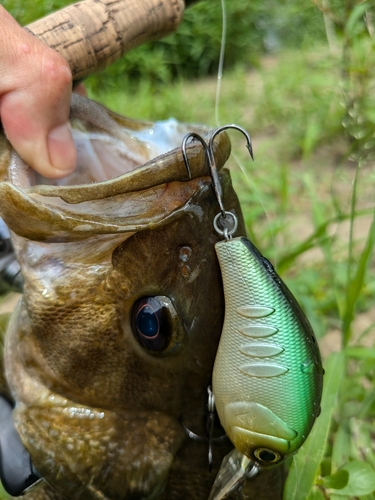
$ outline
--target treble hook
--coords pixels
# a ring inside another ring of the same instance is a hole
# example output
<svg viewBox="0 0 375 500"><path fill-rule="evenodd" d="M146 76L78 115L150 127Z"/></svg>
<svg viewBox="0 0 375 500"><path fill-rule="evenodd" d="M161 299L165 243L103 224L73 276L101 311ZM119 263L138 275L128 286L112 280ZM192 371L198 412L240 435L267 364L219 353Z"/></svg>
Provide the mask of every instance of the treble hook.
<svg viewBox="0 0 375 500"><path fill-rule="evenodd" d="M207 389L208 393L208 414L207 423L208 445L208 458L209 470L211 473L213 462L213 453L212 449L213 439L213 434L215 422L214 421L215 415L214 396L211 390L210 385Z"/></svg>
<svg viewBox="0 0 375 500"><path fill-rule="evenodd" d="M250 136L247 131L243 128L237 125L233 124L228 124L230 125L225 125L215 130L215 131L212 135L209 142L209 149L212 153L213 149L213 142L216 136L220 133L226 130L231 128L239 131L243 133L245 136L247 140L246 148L247 148L252 159L254 162L254 157L251 140Z"/></svg>
<svg viewBox="0 0 375 500"><path fill-rule="evenodd" d="M225 218L226 214L223 204L222 199L222 190L215 161L213 153L210 148L205 141L199 134L193 132L186 135L183 140L181 148L186 168L190 179L191 179L191 171L186 151L186 147L187 141L191 138L197 139L202 144L207 160L209 168L211 179L216 197L223 217Z"/></svg>
<svg viewBox="0 0 375 500"><path fill-rule="evenodd" d="M222 435L214 438L215 417L215 413L214 396L211 390L210 385L207 388L208 398L207 409L206 436L200 436L189 429L182 423L186 433L190 439L200 442L208 442L208 468L211 473L213 463L213 445L218 444L224 441L228 437L225 433Z"/></svg>
<svg viewBox="0 0 375 500"><path fill-rule="evenodd" d="M247 140L246 146L252 159L254 160L253 152L250 135L248 134L246 130L239 126L234 124L230 124L221 127L215 130L210 139L208 145L202 137L198 134L193 132L186 135L183 140L181 148L187 171L190 179L191 179L191 172L189 162L186 151L186 147L187 141L191 138L197 139L202 145L204 149L208 163L211 178L214 190L220 209L222 218L226 218L227 213L225 210L222 199L223 197L222 189L217 168L213 151L215 137L220 133L230 128L238 130L244 134Z"/></svg>
<svg viewBox="0 0 375 500"><path fill-rule="evenodd" d="M187 141L191 138L197 139L202 145L206 155L208 161L209 163L209 156L208 147L206 143L202 137L198 134L193 132L191 132L184 137L181 147L182 153L187 171L188 173L189 179L192 179L191 171L188 158L186 151L186 147Z"/></svg>

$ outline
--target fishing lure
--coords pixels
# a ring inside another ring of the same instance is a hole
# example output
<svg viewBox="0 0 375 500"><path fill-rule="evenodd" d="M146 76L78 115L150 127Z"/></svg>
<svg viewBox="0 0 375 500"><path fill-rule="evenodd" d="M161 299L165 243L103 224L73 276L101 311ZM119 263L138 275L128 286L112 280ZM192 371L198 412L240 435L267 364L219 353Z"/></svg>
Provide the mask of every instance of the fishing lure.
<svg viewBox="0 0 375 500"><path fill-rule="evenodd" d="M214 220L214 229L224 239L214 245L222 275L225 303L225 315L223 328L213 370L213 391L216 407L221 424L237 450L232 456L232 466L226 464L226 474L232 475L231 468L241 469L243 475L255 468L272 466L278 464L297 451L307 437L320 410L323 371L318 346L310 324L296 300L271 264L249 240L243 236L233 237L237 228L237 219L234 213L225 211L222 203L220 184L213 154L213 142L217 134L228 128L234 128L244 133L247 138L247 147L253 158L250 137L241 127L229 125L217 129L207 145L203 139L191 134L184 139L183 150L189 137L199 139L205 148L213 185L220 209ZM219 477L216 490L223 489L223 477ZM185 154L185 164L189 165Z"/></svg>
<svg viewBox="0 0 375 500"><path fill-rule="evenodd" d="M222 274L225 300L225 320L213 371L213 390L217 410L222 424L236 448L249 458L263 466L279 463L299 448L306 438L319 412L322 370L319 353L313 332L294 297L269 263L248 239L241 237L218 242L215 246Z"/></svg>

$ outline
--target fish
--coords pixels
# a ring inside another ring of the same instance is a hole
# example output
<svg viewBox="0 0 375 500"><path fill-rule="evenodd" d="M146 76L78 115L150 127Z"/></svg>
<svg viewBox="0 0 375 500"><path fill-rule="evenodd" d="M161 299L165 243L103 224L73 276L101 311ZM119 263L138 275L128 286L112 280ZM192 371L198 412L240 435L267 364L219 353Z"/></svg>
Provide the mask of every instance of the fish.
<svg viewBox="0 0 375 500"><path fill-rule="evenodd" d="M6 391L14 406L13 419L20 438L43 481L23 496L27 500L94 499L207 500L221 461L234 447L228 439L213 440L212 472L208 468L207 395L224 319L224 292L214 245L220 240L211 223L218 208L202 147L193 143L187 145L192 178L187 175L180 146L184 134L195 132L209 138L212 131L207 127L180 124L174 120L155 123L132 120L121 116L82 96L73 96L70 117L78 155L77 171L63 180L52 181L37 174L12 149L4 134L0 134L0 215L9 228L24 282L24 293L9 322L4 339L4 354L0 364ZM238 235L244 234L245 228L240 206L225 163L230 153L230 141L225 133L215 140L214 152L225 205L238 219ZM250 500L281 499L285 474L282 467L271 473L263 471L242 488ZM224 433L217 418L212 431L214 439ZM193 434L202 439L190 439Z"/></svg>

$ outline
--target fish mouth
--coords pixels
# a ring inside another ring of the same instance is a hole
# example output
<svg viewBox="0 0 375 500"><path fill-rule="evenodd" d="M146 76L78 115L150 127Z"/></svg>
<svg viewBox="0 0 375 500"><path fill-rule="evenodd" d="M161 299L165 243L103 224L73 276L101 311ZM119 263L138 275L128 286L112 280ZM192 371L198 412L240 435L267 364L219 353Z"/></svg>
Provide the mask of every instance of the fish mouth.
<svg viewBox="0 0 375 500"><path fill-rule="evenodd" d="M170 120L154 124L127 119L82 96L74 95L72 99L71 114L72 131L77 145L78 161L76 171L65 179L53 180L44 178L32 170L10 147L10 161L8 167L7 181L0 182L0 198L4 201L0 208L0 215L13 232L28 239L38 241L74 241L97 235L129 234L152 227L158 227L166 221L170 222L176 215L202 187L204 182L209 183L210 179L204 150L200 142L190 140L186 147L191 173L189 177L181 149L183 137L193 131L208 138L210 134L208 127L183 124ZM217 168L222 169L230 153L230 143L228 135L224 133L215 137L214 152Z"/></svg>
<svg viewBox="0 0 375 500"><path fill-rule="evenodd" d="M190 180L181 150L182 139L188 134L194 132L208 138L211 134L207 126L181 123L172 118L164 121L151 122L134 120L117 115L99 104L84 97L73 94L71 104L71 119L72 133L77 151L77 163L75 171L62 179L47 179L31 169L14 154L13 164L8 173L11 182L16 186L44 196L58 196L69 203L77 203L149 188L168 182ZM205 153L200 143L190 141L187 146L192 178L209 175L205 162ZM219 135L215 140L214 151L218 170L225 164L230 152L230 141L226 133Z"/></svg>

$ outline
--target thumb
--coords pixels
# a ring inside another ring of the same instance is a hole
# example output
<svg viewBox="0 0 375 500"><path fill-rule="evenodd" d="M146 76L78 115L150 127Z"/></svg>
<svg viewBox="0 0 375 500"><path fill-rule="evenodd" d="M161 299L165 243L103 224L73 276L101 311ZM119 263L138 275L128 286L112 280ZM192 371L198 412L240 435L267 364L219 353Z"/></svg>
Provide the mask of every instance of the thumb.
<svg viewBox="0 0 375 500"><path fill-rule="evenodd" d="M0 6L0 116L6 135L14 148L27 164L45 177L56 178L67 176L76 168L76 153L69 122L69 115L72 81L71 73L68 65L62 57L19 26L13 18Z"/></svg>

